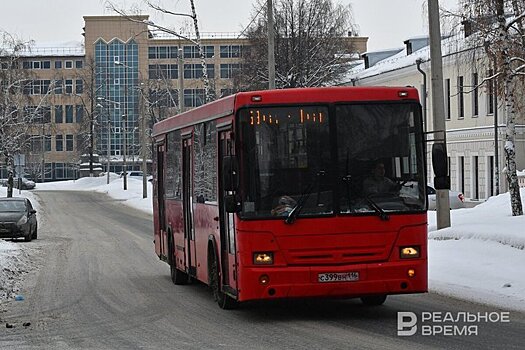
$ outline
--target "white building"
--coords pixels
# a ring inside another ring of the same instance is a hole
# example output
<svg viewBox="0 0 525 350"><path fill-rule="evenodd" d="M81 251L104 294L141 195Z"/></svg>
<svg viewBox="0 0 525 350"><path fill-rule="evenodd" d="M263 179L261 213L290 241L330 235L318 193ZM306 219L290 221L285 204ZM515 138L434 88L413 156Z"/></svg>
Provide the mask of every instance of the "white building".
<svg viewBox="0 0 525 350"><path fill-rule="evenodd" d="M496 110L493 83L483 80L492 73L482 49L474 49L467 47L467 41L462 34L442 39L443 70L447 139L451 184L451 189L463 192L466 198L473 200L483 200L495 194L496 183L495 174L496 160L499 167L499 192L508 191L508 184L504 173L505 163L503 147L505 134L505 106L500 100ZM419 90L426 121L425 130L432 131L431 84L429 38L425 37L416 37L405 40L403 48L369 52L362 54L363 63L350 71L345 85L355 85L414 86ZM525 169L525 116L519 116L516 121L516 153L517 169ZM499 155L495 156L495 122L497 116L497 134ZM429 182L433 181L432 168L428 166L429 172L428 176ZM428 164L431 165L429 152L432 147L427 147ZM428 93L426 99L424 93L425 89ZM428 138L432 139L431 132Z"/></svg>

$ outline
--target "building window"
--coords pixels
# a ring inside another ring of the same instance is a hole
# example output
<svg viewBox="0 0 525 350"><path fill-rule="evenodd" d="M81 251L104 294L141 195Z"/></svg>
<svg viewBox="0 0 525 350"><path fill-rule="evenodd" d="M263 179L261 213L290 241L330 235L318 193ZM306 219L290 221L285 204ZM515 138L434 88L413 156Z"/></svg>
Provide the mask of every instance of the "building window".
<svg viewBox="0 0 525 350"><path fill-rule="evenodd" d="M75 68L78 69L82 69L83 67L83 61L81 60L76 60L75 63Z"/></svg>
<svg viewBox="0 0 525 350"><path fill-rule="evenodd" d="M66 151L73 151L73 146L74 142L73 135L66 135Z"/></svg>
<svg viewBox="0 0 525 350"><path fill-rule="evenodd" d="M465 167L464 156L460 156L458 162L458 187L461 193L465 194Z"/></svg>
<svg viewBox="0 0 525 350"><path fill-rule="evenodd" d="M240 68L240 64L221 64L220 67L220 78L226 79L230 79L234 77L239 72Z"/></svg>
<svg viewBox="0 0 525 350"><path fill-rule="evenodd" d="M42 152L42 136L40 135L31 135L30 140L30 150L35 153L39 153Z"/></svg>
<svg viewBox="0 0 525 350"><path fill-rule="evenodd" d="M472 159L472 169L471 167L472 173L472 189L471 198L474 199L479 199L479 163L478 156L473 156Z"/></svg>
<svg viewBox="0 0 525 350"><path fill-rule="evenodd" d="M82 121L84 109L83 105L76 105L76 123L80 124Z"/></svg>
<svg viewBox="0 0 525 350"><path fill-rule="evenodd" d="M159 107L175 107L179 101L176 101L178 94L178 90L172 89L151 89L149 92L149 98L150 104Z"/></svg>
<svg viewBox="0 0 525 350"><path fill-rule="evenodd" d="M42 69L50 69L51 67L51 61L42 61Z"/></svg>
<svg viewBox="0 0 525 350"><path fill-rule="evenodd" d="M65 178L64 171L64 163L55 163L54 166L55 171L54 171L56 180L57 179L63 179Z"/></svg>
<svg viewBox="0 0 525 350"><path fill-rule="evenodd" d="M494 194L494 181L495 173L494 160L494 156L489 156L488 159L488 172L487 176L488 182L487 186L488 188L488 196L493 196Z"/></svg>
<svg viewBox="0 0 525 350"><path fill-rule="evenodd" d="M56 105L55 108L55 123L59 124L62 123L63 123L63 106L59 105Z"/></svg>
<svg viewBox="0 0 525 350"><path fill-rule="evenodd" d="M72 94L73 92L73 80L71 79L66 79L65 82L65 93L68 94Z"/></svg>
<svg viewBox="0 0 525 350"><path fill-rule="evenodd" d="M464 117L464 80L463 76L458 76L458 82L457 80L458 88L458 119L463 119Z"/></svg>
<svg viewBox="0 0 525 350"><path fill-rule="evenodd" d="M65 63L65 68L68 69L72 69L73 67L73 61L69 60L66 60Z"/></svg>
<svg viewBox="0 0 525 350"><path fill-rule="evenodd" d="M61 80L55 80L54 83L54 93L58 95L62 94L63 92L63 81Z"/></svg>
<svg viewBox="0 0 525 350"><path fill-rule="evenodd" d="M50 106L42 106L40 109L39 118L41 123L50 123L51 121L51 117L52 111L51 113L52 107Z"/></svg>
<svg viewBox="0 0 525 350"><path fill-rule="evenodd" d="M187 79L198 79L202 78L203 72L202 65L200 64L184 64L184 78ZM212 64L207 64L207 72L208 78L214 78L214 65Z"/></svg>
<svg viewBox="0 0 525 350"><path fill-rule="evenodd" d="M150 47L148 47L148 59L157 59L156 54L156 48L158 47L152 46Z"/></svg>
<svg viewBox="0 0 525 350"><path fill-rule="evenodd" d="M77 79L75 82L75 93L78 94L82 94L84 90L83 87L83 80L81 79Z"/></svg>
<svg viewBox="0 0 525 350"><path fill-rule="evenodd" d="M54 65L55 69L62 69L62 61L58 60L54 62Z"/></svg>
<svg viewBox="0 0 525 350"><path fill-rule="evenodd" d="M445 95L445 113L446 119L450 119L451 117L451 98L450 83L450 79L445 79L444 93Z"/></svg>
<svg viewBox="0 0 525 350"><path fill-rule="evenodd" d="M148 65L148 73L149 79L155 80L174 79L178 79L178 66L175 64L158 64L154 65Z"/></svg>
<svg viewBox="0 0 525 350"><path fill-rule="evenodd" d="M39 61L32 61L32 69L41 69L41 62Z"/></svg>
<svg viewBox="0 0 525 350"><path fill-rule="evenodd" d="M66 123L73 123L73 109L74 111L73 105L67 105L65 106L66 112Z"/></svg>
<svg viewBox="0 0 525 350"><path fill-rule="evenodd" d="M56 135L55 138L55 149L58 153L59 152L63 151L63 135Z"/></svg>
<svg viewBox="0 0 525 350"><path fill-rule="evenodd" d="M50 152L51 150L51 135L45 135L44 140L44 149L46 152Z"/></svg>
<svg viewBox="0 0 525 350"><path fill-rule="evenodd" d="M242 57L242 46L240 45L226 45L222 46L221 44L220 49L220 58L238 58Z"/></svg>
<svg viewBox="0 0 525 350"><path fill-rule="evenodd" d="M472 106L473 116L475 117L479 115L479 99L478 92L479 94L478 85L478 73L473 73L472 76L472 84L473 88L472 93Z"/></svg>
<svg viewBox="0 0 525 350"><path fill-rule="evenodd" d="M151 59L161 59L174 58L178 58L178 47L176 46L153 46L148 48L148 58Z"/></svg>
<svg viewBox="0 0 525 350"><path fill-rule="evenodd" d="M492 114L494 113L495 97L495 79L491 79L486 81L487 87L487 110L488 114ZM493 71L491 69L488 73L489 78L493 75Z"/></svg>
<svg viewBox="0 0 525 350"><path fill-rule="evenodd" d="M183 49L183 57L186 58L200 58L199 52L197 46L184 46ZM214 55L214 46L202 46L203 53L205 58L212 58Z"/></svg>
<svg viewBox="0 0 525 350"><path fill-rule="evenodd" d="M204 89L185 89L184 92L184 106L189 107L197 107L204 104L205 102L205 93Z"/></svg>

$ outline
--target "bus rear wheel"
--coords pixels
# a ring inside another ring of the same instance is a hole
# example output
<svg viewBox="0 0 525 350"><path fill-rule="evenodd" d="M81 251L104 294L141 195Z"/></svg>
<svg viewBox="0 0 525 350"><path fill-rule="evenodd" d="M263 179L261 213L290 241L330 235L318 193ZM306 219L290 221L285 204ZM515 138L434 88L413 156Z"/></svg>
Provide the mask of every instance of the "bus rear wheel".
<svg viewBox="0 0 525 350"><path fill-rule="evenodd" d="M361 297L361 300L364 305L371 306L379 306L383 304L386 300L387 296L385 295L377 295L375 296L371 296Z"/></svg>
<svg viewBox="0 0 525 350"><path fill-rule="evenodd" d="M238 306L238 302L226 294L221 291L220 284L220 277L217 258L214 254L211 258L212 260L210 264L209 273L209 281L215 301L216 301L221 309L229 310L234 309Z"/></svg>

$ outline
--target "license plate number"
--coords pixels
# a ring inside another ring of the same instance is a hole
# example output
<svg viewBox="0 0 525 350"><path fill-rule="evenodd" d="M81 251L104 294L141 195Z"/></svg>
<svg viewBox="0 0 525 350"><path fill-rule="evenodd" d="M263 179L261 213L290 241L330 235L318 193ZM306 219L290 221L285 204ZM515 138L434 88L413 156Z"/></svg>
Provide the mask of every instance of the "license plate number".
<svg viewBox="0 0 525 350"><path fill-rule="evenodd" d="M342 273L322 273L318 274L318 282L322 283L329 282L339 282L358 281L359 279L359 272L346 272Z"/></svg>

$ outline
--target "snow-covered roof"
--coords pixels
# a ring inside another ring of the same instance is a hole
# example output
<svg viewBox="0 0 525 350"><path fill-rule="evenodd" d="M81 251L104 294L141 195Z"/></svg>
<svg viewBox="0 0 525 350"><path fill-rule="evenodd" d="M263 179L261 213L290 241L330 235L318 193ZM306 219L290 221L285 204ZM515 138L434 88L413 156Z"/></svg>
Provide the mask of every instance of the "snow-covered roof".
<svg viewBox="0 0 525 350"><path fill-rule="evenodd" d="M70 56L77 56L75 57L85 56L85 49L83 43L79 41L70 41L66 42L36 42L27 49L21 52L21 56L28 57L32 57L51 56L55 57Z"/></svg>
<svg viewBox="0 0 525 350"><path fill-rule="evenodd" d="M362 79L397 70L407 67L415 65L417 60L428 61L430 60L430 48L428 44L408 55L405 50L402 50L397 53L386 58L365 69L365 66L358 66L350 69L346 77L346 82ZM443 56L447 56L464 50L472 47L471 41L465 39L462 32L458 32L457 34L442 39L441 43Z"/></svg>

